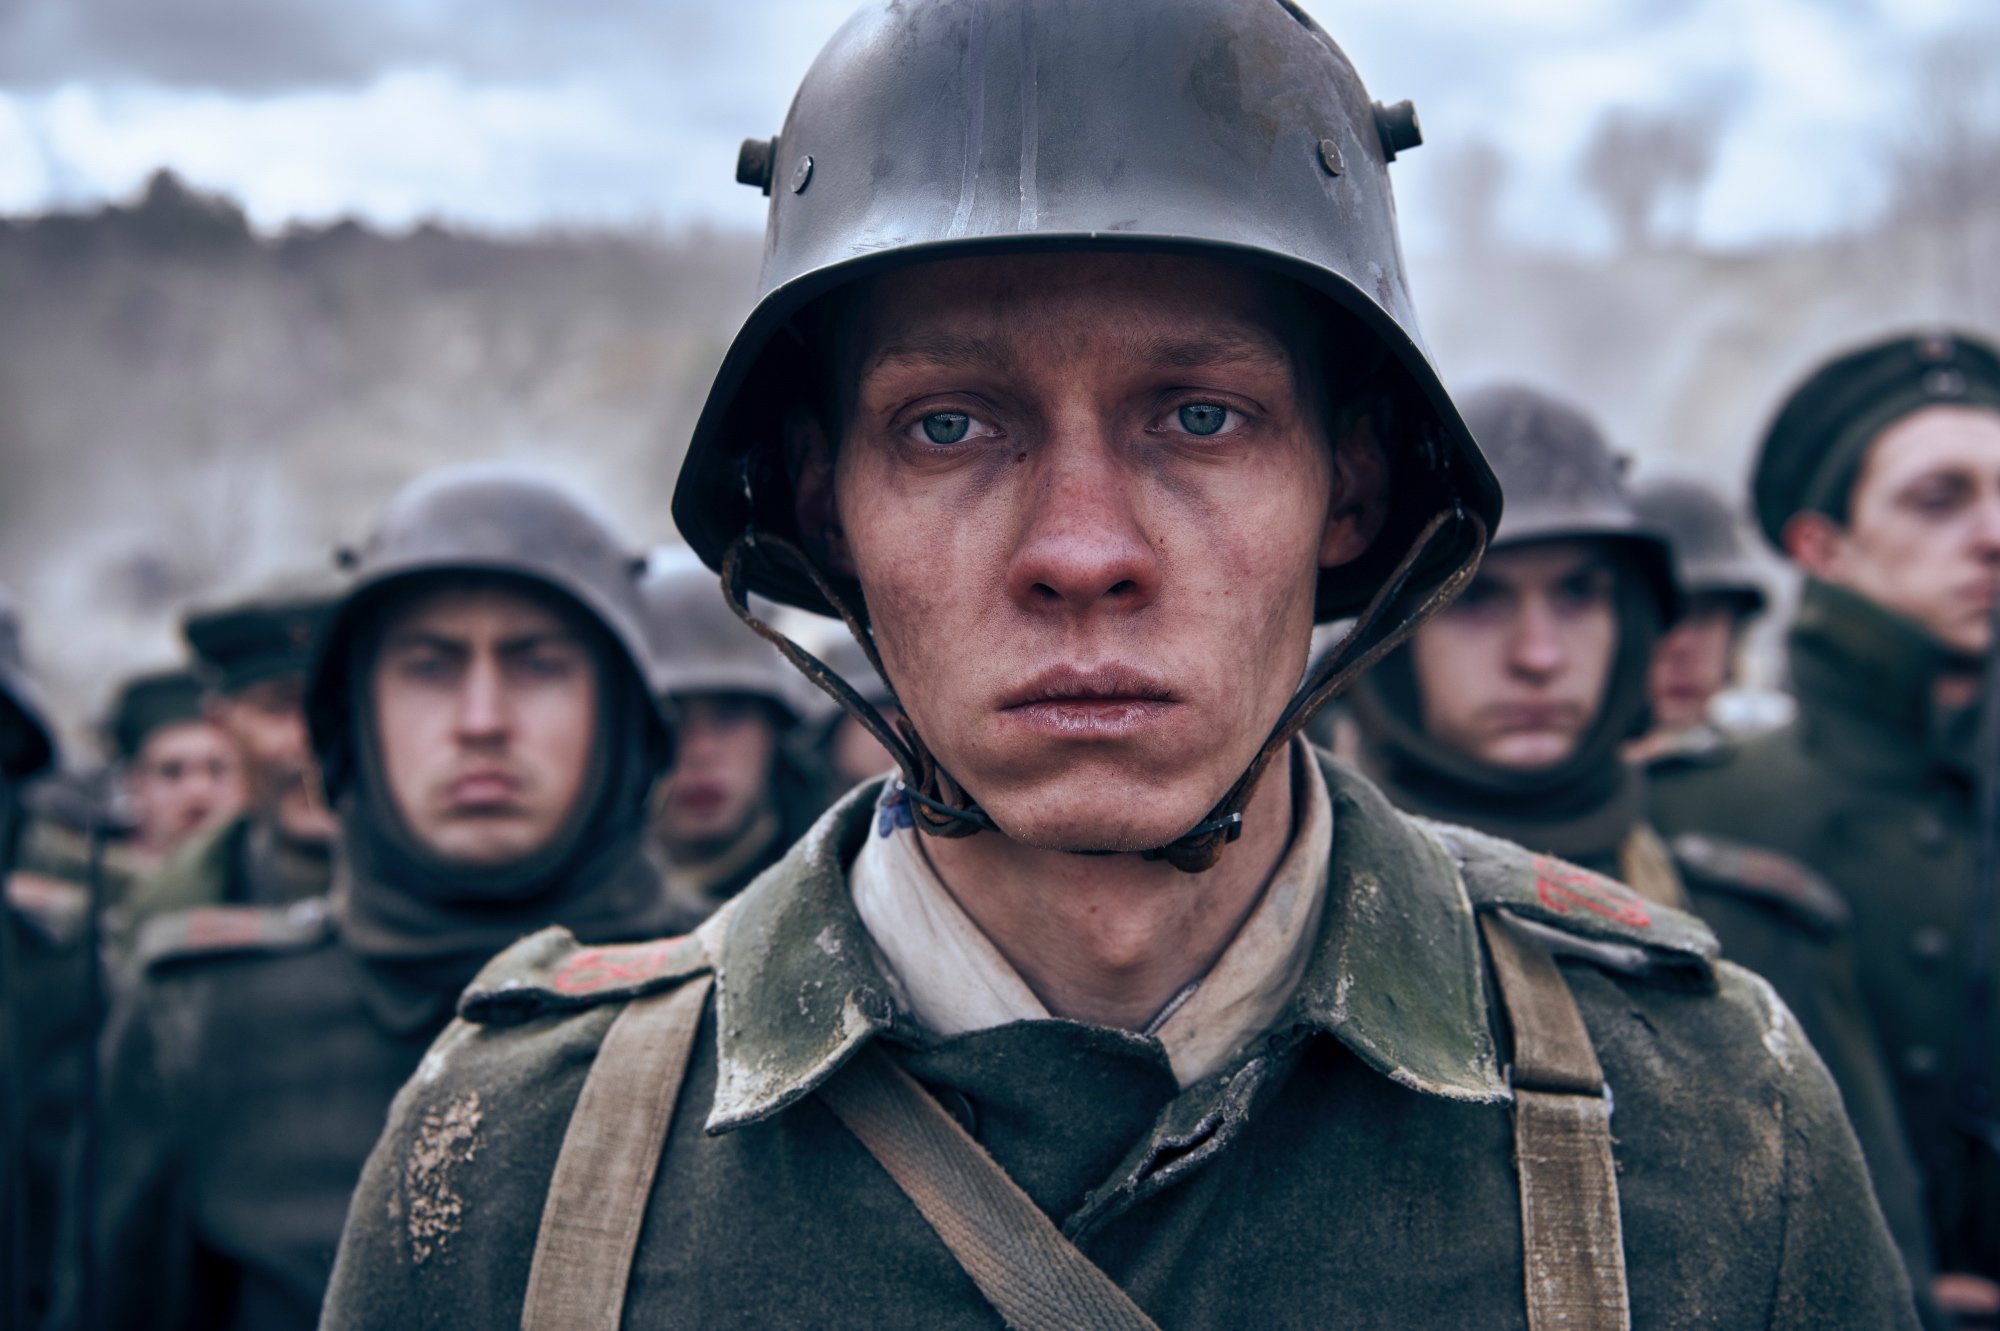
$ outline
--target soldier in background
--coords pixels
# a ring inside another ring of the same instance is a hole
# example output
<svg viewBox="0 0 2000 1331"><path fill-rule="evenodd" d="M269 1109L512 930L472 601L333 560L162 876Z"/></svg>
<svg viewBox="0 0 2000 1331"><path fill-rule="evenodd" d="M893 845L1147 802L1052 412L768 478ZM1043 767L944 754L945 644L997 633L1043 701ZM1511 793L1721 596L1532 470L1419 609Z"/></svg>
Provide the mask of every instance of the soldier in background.
<svg viewBox="0 0 2000 1331"><path fill-rule="evenodd" d="M1808 576L1788 645L1798 716L1788 727L1705 756L1655 765L1655 811L1669 830L1755 838L1808 862L1832 881L1853 909L1862 990L1881 1035L1925 1185L1940 1252L1939 1302L1966 1315L2000 1317L2000 1130L1993 1086L2000 1049L1990 957L1973 954L1992 901L1974 881L1975 794L1988 772L1976 750L1979 684L2000 587L2000 352L1962 333L1898 336L1846 351L1792 391L1766 433L1753 472L1754 509L1764 535Z"/></svg>
<svg viewBox="0 0 2000 1331"><path fill-rule="evenodd" d="M244 799L240 756L228 737L204 711L202 686L191 671L173 670L141 676L121 686L107 728L121 772L132 823L125 851L138 872L149 871L196 833L237 813Z"/></svg>
<svg viewBox="0 0 2000 1331"><path fill-rule="evenodd" d="M1723 738L1708 712L1712 699L1736 679L1744 638L1769 601L1741 528L1728 504L1706 487L1692 481L1664 480L1640 488L1632 500L1641 519L1670 540L1686 601L1681 616L1664 632L1654 654L1647 690L1652 712L1650 732L1628 749L1628 757L1641 762L1668 751L1714 747Z"/></svg>
<svg viewBox="0 0 2000 1331"><path fill-rule="evenodd" d="M889 752L854 715L837 706L817 720L818 748L829 775L831 797L838 798L856 785L893 770L895 763ZM851 636L843 631L816 653L833 673L845 680L893 726L901 713L893 694Z"/></svg>
<svg viewBox="0 0 2000 1331"><path fill-rule="evenodd" d="M9 898L0 895L0 1331L26 1331L38 1323L49 1281L50 1238L46 1218L53 1199L49 1155L33 1124L41 1078L48 1066L45 1038L48 975L32 959L46 954L48 938L38 922L18 911ZM18 620L10 594L0 586L0 885L10 881L24 822L22 787L54 766L55 743L37 691L27 674Z"/></svg>
<svg viewBox="0 0 2000 1331"><path fill-rule="evenodd" d="M350 1192L394 1095L451 1014L460 990L492 952L553 921L595 941L654 935L666 924L659 879L645 852L646 796L671 754L672 736L646 682L639 606L629 551L595 510L538 480L495 469L466 468L419 480L395 499L356 563L353 590L334 607L308 692L314 749L341 818L332 901L200 910L154 920L140 948L141 979L115 1012L107 1040L106 1142L95 1240L98 1288L70 1290L61 1323L80 1328L314 1328ZM442 1155L475 1150L482 1130L478 1111L435 1130Z"/></svg>
<svg viewBox="0 0 2000 1331"><path fill-rule="evenodd" d="M1534 390L1500 386L1467 397L1465 415L1501 480L1509 504L1498 535L1467 591L1362 679L1352 695L1362 734L1362 765L1400 807L1507 838L1622 879L1653 900L1691 910L1714 927L1726 956L1773 982L1840 1084L1890 1224L1913 1272L1928 1273L1930 1248L1910 1161L1876 1040L1855 989L1845 907L1829 886L1800 862L1751 843L1691 837L1664 843L1649 822L1644 778L1619 752L1646 715L1648 674L1662 630L1681 612L1683 595L1664 533L1642 521L1621 485L1622 468L1593 423L1575 408Z"/></svg>
<svg viewBox="0 0 2000 1331"><path fill-rule="evenodd" d="M782 856L826 807L825 780L814 770L799 727L805 711L802 680L775 650L732 613L720 598L716 576L679 551L659 551L642 584L657 685L676 716L681 741L675 771L657 792L653 832L678 926L691 930Z"/></svg>
<svg viewBox="0 0 2000 1331"><path fill-rule="evenodd" d="M205 712L233 743L243 774L247 805L241 813L186 844L134 894L128 924L135 934L145 920L165 912L210 905L276 905L320 895L327 889L334 824L313 771L302 700L313 644L338 586L331 578L294 579L250 598L192 611L182 625L205 682Z"/></svg>

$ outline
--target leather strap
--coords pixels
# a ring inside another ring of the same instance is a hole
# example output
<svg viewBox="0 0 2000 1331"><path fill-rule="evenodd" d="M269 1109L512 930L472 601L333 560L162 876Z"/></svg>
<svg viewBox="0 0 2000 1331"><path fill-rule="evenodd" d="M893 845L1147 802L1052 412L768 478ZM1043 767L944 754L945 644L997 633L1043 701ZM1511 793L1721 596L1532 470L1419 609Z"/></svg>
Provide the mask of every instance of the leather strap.
<svg viewBox="0 0 2000 1331"><path fill-rule="evenodd" d="M1482 914L1481 927L1514 1040L1510 1076L1523 1227L1526 1304L1531 1331L1630 1331L1630 1316L1609 1105L1601 1068L1574 997L1547 948L1512 926L1504 914Z"/></svg>
<svg viewBox="0 0 2000 1331"><path fill-rule="evenodd" d="M520 1323L522 1331L615 1331L620 1326L631 1267L652 1186L714 978L706 972L675 989L634 1000L615 1019L601 1044L569 1122L545 1202Z"/></svg>
<svg viewBox="0 0 2000 1331"><path fill-rule="evenodd" d="M1619 847L1619 877L1642 897L1657 904L1683 911L1689 910L1689 900L1672 852L1648 823L1640 822L1633 826Z"/></svg>
<svg viewBox="0 0 2000 1331"><path fill-rule="evenodd" d="M1013 1331L1159 1331L1156 1325L1107 1274L1079 1250L985 1150L906 1072L876 1046L869 1045L819 1091L819 1095L907 1195L991 1305Z"/></svg>

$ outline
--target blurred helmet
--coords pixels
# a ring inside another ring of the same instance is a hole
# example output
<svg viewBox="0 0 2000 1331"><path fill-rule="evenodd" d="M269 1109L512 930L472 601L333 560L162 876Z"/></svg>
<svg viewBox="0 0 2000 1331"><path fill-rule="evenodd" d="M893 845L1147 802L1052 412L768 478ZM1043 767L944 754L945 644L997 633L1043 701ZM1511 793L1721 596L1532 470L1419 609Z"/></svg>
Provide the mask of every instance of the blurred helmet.
<svg viewBox="0 0 2000 1331"><path fill-rule="evenodd" d="M1741 615L1760 614L1769 602L1762 577L1738 517L1717 493L1698 483L1684 480L1659 480L1640 488L1634 498L1634 508L1644 523L1666 534L1671 544L1684 593L1689 596L1726 599Z"/></svg>
<svg viewBox="0 0 2000 1331"><path fill-rule="evenodd" d="M1517 385L1487 387L1464 398L1465 416L1507 494L1507 511L1489 547L1494 550L1554 540L1585 538L1611 543L1628 554L1658 605L1663 623L1677 617L1681 600L1670 548L1664 534L1640 518L1623 484L1623 461L1614 455L1596 425L1578 409L1537 390Z"/></svg>
<svg viewBox="0 0 2000 1331"><path fill-rule="evenodd" d="M673 699L702 694L729 694L756 698L771 705L789 726L805 718L811 710L810 687L774 648L739 618L723 599L716 577L683 548L670 547L655 552L639 586L654 669L653 688L663 698ZM769 606L753 606L762 616Z"/></svg>
<svg viewBox="0 0 2000 1331"><path fill-rule="evenodd" d="M126 680L119 689L105 724L105 734L116 757L127 762L136 757L154 732L175 725L193 724L202 720L202 684L192 671L179 668L148 673Z"/></svg>
<svg viewBox="0 0 2000 1331"><path fill-rule="evenodd" d="M759 302L729 349L693 435L672 506L678 529L711 568L747 529L797 540L791 483L777 442L784 414L822 379L801 336L800 316L822 296L861 279L939 258L1026 252L1083 251L1208 256L1292 279L1318 300L1336 345L1325 372L1337 391L1352 384L1387 403L1377 425L1391 463L1391 514L1368 555L1321 576L1316 617L1332 620L1364 606L1433 519L1460 506L1492 528L1500 493L1421 345L1399 245L1386 164L1421 138L1410 106L1377 107L1339 47L1291 0L1157 0L1138 22L1130 5L1060 1L875 0L840 28L805 77L776 140L746 142L738 176L771 194ZM806 610L832 613L825 597L801 571L752 546L743 565L748 588ZM1404 587L1415 594L1440 585L1477 550L1477 528L1461 520L1440 533ZM834 579L843 600L860 605L854 586Z"/></svg>
<svg viewBox="0 0 2000 1331"><path fill-rule="evenodd" d="M315 644L346 584L330 570L291 573L189 610L182 618L182 633L196 659L196 673L206 687L228 694L268 678L304 674L311 666Z"/></svg>
<svg viewBox="0 0 2000 1331"><path fill-rule="evenodd" d="M0 776L16 782L37 775L55 763L55 735L48 721L42 698L28 675L19 616L12 597L5 587L0 585L0 725L13 734L0 734Z"/></svg>
<svg viewBox="0 0 2000 1331"><path fill-rule="evenodd" d="M332 791L341 787L347 755L342 751L355 645L372 612L388 594L439 574L490 574L519 580L557 593L601 626L645 697L649 744L662 768L671 761L674 738L670 720L653 701L652 674L637 581L643 564L621 540L609 518L593 504L543 476L505 465L482 463L442 469L411 482L392 499L366 544L340 555L353 580L346 595L333 609L317 647L307 693L308 721Z"/></svg>

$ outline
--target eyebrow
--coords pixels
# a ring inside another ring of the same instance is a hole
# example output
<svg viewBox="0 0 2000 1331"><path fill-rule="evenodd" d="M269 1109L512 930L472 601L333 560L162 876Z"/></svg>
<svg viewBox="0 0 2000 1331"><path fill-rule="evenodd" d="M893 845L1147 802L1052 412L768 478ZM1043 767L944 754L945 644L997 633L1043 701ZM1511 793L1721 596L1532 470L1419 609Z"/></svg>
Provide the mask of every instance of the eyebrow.
<svg viewBox="0 0 2000 1331"><path fill-rule="evenodd" d="M391 634L384 643L384 650L394 651L425 647L447 652L463 653L471 650L467 639L421 629L410 629ZM564 629L547 629L501 639L496 649L502 654L513 654L549 645L583 646L583 640L576 634Z"/></svg>
<svg viewBox="0 0 2000 1331"><path fill-rule="evenodd" d="M1192 369L1227 363L1258 362L1273 368L1290 369L1291 359L1286 350L1271 337L1225 330L1193 335L1155 335L1138 342L1134 349L1141 359L1175 368ZM864 373L902 364L943 366L1006 364L1011 358L1008 345L1001 339L940 331L898 341L880 348L863 367Z"/></svg>

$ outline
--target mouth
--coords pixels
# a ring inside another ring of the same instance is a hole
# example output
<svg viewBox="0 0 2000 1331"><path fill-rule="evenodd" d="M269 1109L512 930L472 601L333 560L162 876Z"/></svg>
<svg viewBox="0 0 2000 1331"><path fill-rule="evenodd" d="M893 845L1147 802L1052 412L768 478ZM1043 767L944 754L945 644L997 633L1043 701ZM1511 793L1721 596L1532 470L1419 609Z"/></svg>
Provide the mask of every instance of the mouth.
<svg viewBox="0 0 2000 1331"><path fill-rule="evenodd" d="M446 787L447 798L454 808L464 811L472 811L508 808L515 804L521 791L521 781L510 773L497 770L478 770L457 775Z"/></svg>
<svg viewBox="0 0 2000 1331"><path fill-rule="evenodd" d="M1011 721L1049 736L1097 739L1116 738L1157 722L1181 704L1165 680L1147 671L1118 663L1095 667L1059 666L1046 670L1001 700L999 712Z"/></svg>
<svg viewBox="0 0 2000 1331"><path fill-rule="evenodd" d="M1487 722L1494 732L1500 735L1531 734L1550 732L1566 732L1578 728L1579 709L1569 704L1552 703L1510 705L1494 708L1488 713Z"/></svg>
<svg viewBox="0 0 2000 1331"><path fill-rule="evenodd" d="M720 810L728 801L728 790L720 785L705 783L677 784L672 789L668 797L671 805L684 812L700 815L712 814Z"/></svg>

